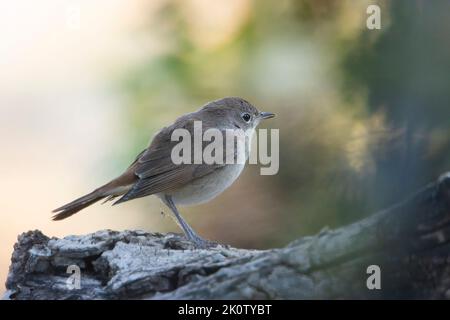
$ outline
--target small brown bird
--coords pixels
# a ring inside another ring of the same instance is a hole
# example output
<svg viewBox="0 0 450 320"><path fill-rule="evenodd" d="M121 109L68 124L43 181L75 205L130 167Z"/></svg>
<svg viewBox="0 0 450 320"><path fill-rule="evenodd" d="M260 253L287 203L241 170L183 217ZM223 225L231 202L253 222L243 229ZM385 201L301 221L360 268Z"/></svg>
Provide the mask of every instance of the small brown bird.
<svg viewBox="0 0 450 320"><path fill-rule="evenodd" d="M207 247L211 243L199 237L181 216L178 211L176 205L189 205L207 202L221 193L235 181L243 170L245 163L234 163L230 164L226 162L209 164L196 162L175 164L172 158L172 150L179 142L172 139L172 133L177 129L186 129L194 137L194 123L201 120L202 132L212 128L220 130L225 135L225 130L243 130L247 132L254 130L261 120L274 117L274 113L260 112L248 102L243 99L235 97L229 97L208 103L198 111L181 116L171 125L160 130L154 137L148 148L142 151L123 174L88 194L54 210L53 220L62 220L93 204L102 199L109 201L121 196L113 205L149 195L156 195L170 208L187 237L198 247ZM245 152L245 160L248 159L248 147L244 151L237 149L230 150L225 147L224 154L225 159L227 152L232 152L235 160L239 157L239 152ZM202 146L206 145L203 140Z"/></svg>

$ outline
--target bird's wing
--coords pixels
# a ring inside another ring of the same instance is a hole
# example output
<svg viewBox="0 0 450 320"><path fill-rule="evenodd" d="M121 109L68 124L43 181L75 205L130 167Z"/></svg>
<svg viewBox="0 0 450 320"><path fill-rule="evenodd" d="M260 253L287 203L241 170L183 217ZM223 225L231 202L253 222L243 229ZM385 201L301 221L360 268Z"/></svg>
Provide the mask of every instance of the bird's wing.
<svg viewBox="0 0 450 320"><path fill-rule="evenodd" d="M130 166L129 170L132 170L138 179L131 189L114 204L116 204L133 199L174 189L181 187L194 180L213 172L224 165L222 164L215 164L211 165L203 164L174 164L171 158L172 148L180 142L171 140L172 133L175 128L184 128L192 132L193 123L194 119L183 119L173 125L162 129L154 138L151 144L145 151L141 153L137 160Z"/></svg>

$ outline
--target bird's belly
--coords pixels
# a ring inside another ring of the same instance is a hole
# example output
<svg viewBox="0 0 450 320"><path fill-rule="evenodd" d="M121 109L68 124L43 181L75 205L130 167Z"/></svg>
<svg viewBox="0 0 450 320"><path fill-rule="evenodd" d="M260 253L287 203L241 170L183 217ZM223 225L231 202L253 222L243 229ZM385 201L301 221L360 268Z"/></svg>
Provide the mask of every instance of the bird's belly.
<svg viewBox="0 0 450 320"><path fill-rule="evenodd" d="M244 167L244 164L231 164L219 169L218 169L212 173L197 179L189 183L189 185L183 187L172 191L170 194L176 205L191 205L203 203L208 201L219 195L221 193L226 189L238 178Z"/></svg>

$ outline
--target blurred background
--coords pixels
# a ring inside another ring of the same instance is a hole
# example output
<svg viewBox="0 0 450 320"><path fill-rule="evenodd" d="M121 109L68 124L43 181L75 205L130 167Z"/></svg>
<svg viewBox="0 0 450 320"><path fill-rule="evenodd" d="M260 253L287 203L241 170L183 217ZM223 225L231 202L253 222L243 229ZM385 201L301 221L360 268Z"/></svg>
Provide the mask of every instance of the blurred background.
<svg viewBox="0 0 450 320"><path fill-rule="evenodd" d="M3 290L14 242L21 232L38 228L51 237L87 233L102 229L139 229L162 232L181 232L156 197L148 197L113 207L97 204L64 221L50 221L52 209L88 192L119 174L148 143L154 132L184 113L195 110L208 101L227 96L241 96L263 110L275 112L278 116L262 126L280 129L280 170L276 176L260 176L258 165L251 165L231 188L210 203L180 210L198 232L207 238L245 248L270 248L285 245L296 238L315 233L327 226L333 228L350 223L396 202L450 168L450 34L450 1L441 1L217 0L47 0L33 1L18 0L0 3L0 177L0 279ZM381 30L367 30L368 4L378 4L381 9Z"/></svg>

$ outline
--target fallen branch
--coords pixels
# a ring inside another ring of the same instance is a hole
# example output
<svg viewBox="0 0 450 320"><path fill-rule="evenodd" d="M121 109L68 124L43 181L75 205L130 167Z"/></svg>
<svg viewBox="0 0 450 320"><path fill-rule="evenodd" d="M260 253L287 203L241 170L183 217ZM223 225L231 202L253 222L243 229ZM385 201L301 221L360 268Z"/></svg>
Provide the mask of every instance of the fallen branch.
<svg viewBox="0 0 450 320"><path fill-rule="evenodd" d="M268 250L249 250L220 247L206 250L195 250L181 235L149 233L138 231L117 232L108 230L82 236L69 236L62 239L50 238L37 231L30 231L19 236L18 241L15 245L8 277L6 298L14 299L248 299L409 298L450 298L450 174L445 174L439 179L403 202L351 225L334 230L325 230L314 236L300 238L284 248ZM367 288L368 277L367 268L372 265L379 266L381 273L381 290Z"/></svg>

